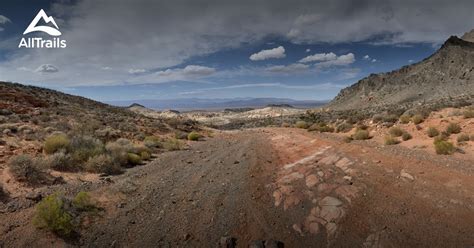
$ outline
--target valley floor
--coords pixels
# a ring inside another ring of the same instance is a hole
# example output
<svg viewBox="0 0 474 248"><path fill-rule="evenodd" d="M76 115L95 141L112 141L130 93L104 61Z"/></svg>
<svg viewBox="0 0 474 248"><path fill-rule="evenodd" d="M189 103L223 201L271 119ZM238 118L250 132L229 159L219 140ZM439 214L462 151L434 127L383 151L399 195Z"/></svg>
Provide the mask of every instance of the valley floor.
<svg viewBox="0 0 474 248"><path fill-rule="evenodd" d="M235 237L238 247L246 247L255 240L280 240L288 247L469 247L474 246L474 161L437 155L419 150L414 151L401 146L384 146L372 141L357 141L346 143L336 135L311 133L301 129L281 128L264 128L220 133L204 142L197 142L187 150L165 153L149 164L131 169L121 176L112 177L111 182L93 187L92 194L106 210L86 224L76 240L65 242L44 231L33 229L29 221L33 213L32 207L20 213L0 214L0 247L51 246L124 247L216 247L223 237Z"/></svg>

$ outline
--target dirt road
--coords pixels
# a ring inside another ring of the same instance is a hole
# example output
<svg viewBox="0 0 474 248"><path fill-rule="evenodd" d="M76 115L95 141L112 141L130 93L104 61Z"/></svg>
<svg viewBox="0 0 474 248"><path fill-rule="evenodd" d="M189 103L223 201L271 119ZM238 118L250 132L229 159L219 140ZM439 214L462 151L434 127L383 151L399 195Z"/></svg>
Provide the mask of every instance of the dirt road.
<svg viewBox="0 0 474 248"><path fill-rule="evenodd" d="M63 245L95 247L216 247L222 237L235 237L239 247L247 247L252 241L273 239L283 241L286 247L470 247L474 245L474 172L473 161L464 161L407 149L399 146L382 146L370 141L355 142L348 144L333 135L315 134L304 130L274 128L227 132L203 142L196 142L190 149L162 154L154 162L130 170L123 175L112 178L113 182L96 190L93 194L106 209L102 217L96 219L81 232L81 238L76 242ZM6 238L15 235L13 230Z"/></svg>

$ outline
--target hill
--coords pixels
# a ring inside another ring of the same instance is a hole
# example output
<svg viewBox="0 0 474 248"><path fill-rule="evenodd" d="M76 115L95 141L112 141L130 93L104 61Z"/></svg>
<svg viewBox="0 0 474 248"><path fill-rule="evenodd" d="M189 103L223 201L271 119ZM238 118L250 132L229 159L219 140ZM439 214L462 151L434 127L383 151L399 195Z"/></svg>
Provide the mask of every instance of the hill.
<svg viewBox="0 0 474 248"><path fill-rule="evenodd" d="M472 102L474 94L474 43L452 36L445 42L439 50L429 57L422 61L413 65L405 66L400 69L391 72L378 74L373 74L359 81L355 84L342 90L327 106L330 110L342 110L371 108L388 109L394 106L408 109L414 106L421 105L427 106L440 104L447 105L459 102ZM466 39L472 41L469 37L473 36L472 32L465 35Z"/></svg>

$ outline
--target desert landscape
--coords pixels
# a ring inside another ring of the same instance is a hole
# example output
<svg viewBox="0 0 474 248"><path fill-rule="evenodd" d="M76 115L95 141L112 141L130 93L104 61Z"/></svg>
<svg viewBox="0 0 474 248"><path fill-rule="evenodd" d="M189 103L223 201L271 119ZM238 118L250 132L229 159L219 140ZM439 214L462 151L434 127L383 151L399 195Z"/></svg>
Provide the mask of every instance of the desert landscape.
<svg viewBox="0 0 474 248"><path fill-rule="evenodd" d="M219 247L223 248L344 247L383 248L413 247L474 248L474 29L470 31L473 2L435 1L428 6L424 1L301 1L182 1L64 1L44 0L26 4L0 2L0 247ZM55 47L35 47L25 40L48 44Z"/></svg>

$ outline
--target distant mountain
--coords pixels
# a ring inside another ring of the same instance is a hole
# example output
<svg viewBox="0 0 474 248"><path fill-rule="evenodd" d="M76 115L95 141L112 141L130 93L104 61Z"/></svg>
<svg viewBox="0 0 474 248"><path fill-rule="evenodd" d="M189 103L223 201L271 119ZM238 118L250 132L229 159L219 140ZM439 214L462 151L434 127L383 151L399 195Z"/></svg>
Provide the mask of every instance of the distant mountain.
<svg viewBox="0 0 474 248"><path fill-rule="evenodd" d="M429 57L422 61L413 65L405 66L398 70L386 73L377 74L373 74L342 90L327 106L329 109L338 110L342 110L357 109L390 106L413 106L417 104L422 105L425 103L435 103L440 101L447 102L453 101L453 99L462 99L472 101L474 98L474 43L469 41L474 41L474 32L471 31L463 36L466 40L461 39L455 36L450 37L442 46L439 50Z"/></svg>
<svg viewBox="0 0 474 248"><path fill-rule="evenodd" d="M159 110L171 109L182 110L222 110L228 108L260 108L272 105L290 105L297 108L314 108L325 104L329 101L305 100L298 100L279 98L243 98L221 99L211 99L189 98L184 99L144 100L116 101L110 101L106 103L118 106L129 106L133 104L137 104L142 105L148 108Z"/></svg>

